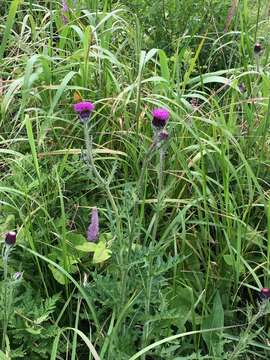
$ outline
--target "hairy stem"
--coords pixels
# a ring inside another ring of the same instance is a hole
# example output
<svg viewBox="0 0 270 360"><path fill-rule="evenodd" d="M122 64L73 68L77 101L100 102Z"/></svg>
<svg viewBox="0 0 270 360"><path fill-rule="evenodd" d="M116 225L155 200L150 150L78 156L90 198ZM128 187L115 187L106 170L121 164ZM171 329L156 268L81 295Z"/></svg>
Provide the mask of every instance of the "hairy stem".
<svg viewBox="0 0 270 360"><path fill-rule="evenodd" d="M8 318L7 299L8 281L7 277L8 273L8 258L10 251L10 246L4 244L3 250L2 253L3 264L4 276L4 314L3 325L2 344L2 349L4 352L5 346L5 341L7 332L8 322Z"/></svg>
<svg viewBox="0 0 270 360"><path fill-rule="evenodd" d="M107 183L101 176L95 165L93 156L92 151L92 136L89 135L88 123L84 121L84 135L86 147L87 162L89 167L90 171L94 173L97 182L105 191L111 204L113 210L117 219L117 224L119 219L118 209L114 200L113 196Z"/></svg>
<svg viewBox="0 0 270 360"><path fill-rule="evenodd" d="M156 240L157 233L160 217L162 197L163 185L163 179L164 157L165 153L163 147L160 147L159 152L159 156L158 179L158 188L157 203L157 207L154 225L153 230L152 240L152 244L154 244ZM150 307L152 288L152 284L153 280L152 271L153 260L151 248L150 246L150 251L148 267L148 272L146 290L145 309L145 313L146 319L149 315L150 311ZM146 322L143 329L142 346L143 348L147 346L149 333L149 322ZM145 355L143 355L143 359L145 359Z"/></svg>

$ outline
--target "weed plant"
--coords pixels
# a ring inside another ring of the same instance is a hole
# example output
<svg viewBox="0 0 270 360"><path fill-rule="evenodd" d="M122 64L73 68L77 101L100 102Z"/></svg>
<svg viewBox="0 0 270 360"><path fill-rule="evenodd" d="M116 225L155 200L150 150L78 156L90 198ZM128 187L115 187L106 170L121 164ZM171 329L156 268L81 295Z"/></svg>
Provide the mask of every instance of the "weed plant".
<svg viewBox="0 0 270 360"><path fill-rule="evenodd" d="M270 192L269 127L270 120L269 5L268 1L188 1L176 9L177 1L141 2L82 0L2 0L0 7L0 152L1 181L0 186L0 227L2 255L0 262L0 314L1 342L0 359L89 359L114 360L269 359ZM164 128L155 128L152 111L157 108L167 109L169 115ZM93 103L86 120L77 107L83 100ZM6 234L16 231L16 243L7 245Z"/></svg>

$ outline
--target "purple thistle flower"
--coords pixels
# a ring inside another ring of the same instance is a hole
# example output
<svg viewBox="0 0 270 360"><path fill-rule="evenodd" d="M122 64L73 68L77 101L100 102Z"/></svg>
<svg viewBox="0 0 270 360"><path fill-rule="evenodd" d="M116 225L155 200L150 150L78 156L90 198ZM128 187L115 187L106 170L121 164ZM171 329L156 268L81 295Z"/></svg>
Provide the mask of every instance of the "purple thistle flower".
<svg viewBox="0 0 270 360"><path fill-rule="evenodd" d="M5 241L6 245L13 246L16 242L16 232L12 231L10 231L6 234L5 239Z"/></svg>
<svg viewBox="0 0 270 360"><path fill-rule="evenodd" d="M74 111L79 115L82 122L83 122L87 121L90 117L95 107L93 103L87 101L83 101L75 104L73 106Z"/></svg>
<svg viewBox="0 0 270 360"><path fill-rule="evenodd" d="M170 114L168 110L164 108L154 108L152 112L153 119L152 121L152 125L157 128L163 128L166 124L169 118Z"/></svg>
<svg viewBox="0 0 270 360"><path fill-rule="evenodd" d="M99 236L99 223L98 210L95 206L92 210L91 218L91 222L88 228L87 233L87 240L90 242L95 242L98 240Z"/></svg>
<svg viewBox="0 0 270 360"><path fill-rule="evenodd" d="M265 300L270 299L270 289L268 288L262 288L260 291L260 296L262 300Z"/></svg>

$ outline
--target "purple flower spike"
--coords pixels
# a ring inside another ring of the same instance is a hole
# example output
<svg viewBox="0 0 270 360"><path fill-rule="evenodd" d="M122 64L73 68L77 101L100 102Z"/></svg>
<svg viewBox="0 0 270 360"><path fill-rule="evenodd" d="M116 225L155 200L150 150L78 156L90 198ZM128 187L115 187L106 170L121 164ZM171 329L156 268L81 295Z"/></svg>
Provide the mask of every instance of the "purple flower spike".
<svg viewBox="0 0 270 360"><path fill-rule="evenodd" d="M6 245L13 246L16 242L16 232L12 231L10 231L6 234L5 239L5 241Z"/></svg>
<svg viewBox="0 0 270 360"><path fill-rule="evenodd" d="M152 112L153 119L152 121L152 125L157 128L163 128L166 124L169 118L170 114L168 110L164 108L154 108Z"/></svg>
<svg viewBox="0 0 270 360"><path fill-rule="evenodd" d="M69 11L69 8L67 3L66 0L62 0L62 12L65 13Z"/></svg>
<svg viewBox="0 0 270 360"><path fill-rule="evenodd" d="M93 103L86 101L82 101L84 102L80 102L73 105L74 111L79 115L82 122L83 122L87 121L90 117L95 107Z"/></svg>
<svg viewBox="0 0 270 360"><path fill-rule="evenodd" d="M98 210L95 206L92 210L91 218L91 222L88 228L87 233L87 240L90 242L95 242L98 240L99 236L99 223Z"/></svg>

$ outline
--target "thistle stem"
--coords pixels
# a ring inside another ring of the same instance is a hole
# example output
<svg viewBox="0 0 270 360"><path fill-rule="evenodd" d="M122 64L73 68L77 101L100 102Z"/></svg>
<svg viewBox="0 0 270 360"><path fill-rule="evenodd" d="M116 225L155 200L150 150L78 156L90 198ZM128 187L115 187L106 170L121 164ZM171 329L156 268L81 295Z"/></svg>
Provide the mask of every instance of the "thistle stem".
<svg viewBox="0 0 270 360"><path fill-rule="evenodd" d="M111 204L113 210L118 221L119 218L118 209L115 202L109 187L107 183L101 176L95 165L92 150L92 136L89 135L88 122L84 122L84 135L86 147L86 153L88 166L91 172L92 170L96 178L97 183L102 187L103 187L106 193Z"/></svg>
<svg viewBox="0 0 270 360"><path fill-rule="evenodd" d="M154 225L152 238L153 242L157 239L156 238L158 227L161 210L162 195L163 187L163 181L164 153L164 149L161 147L159 150L159 160L158 179L158 189L157 206L156 215Z"/></svg>
<svg viewBox="0 0 270 360"><path fill-rule="evenodd" d="M138 215L138 211L140 199L142 195L144 182L145 174L147 167L148 164L152 156L153 152L155 148L155 142L153 142L151 146L149 148L146 154L144 159L140 176L137 185L137 194L135 202L133 209L132 218L132 222L130 228L128 240L128 250L126 259L125 264L128 266L130 259L132 248L134 237L136 226L136 220ZM124 272L122 280L122 284L121 303L123 306L126 295L127 279L128 274L128 270L124 271ZM139 239L140 234L137 234L137 239Z"/></svg>
<svg viewBox="0 0 270 360"><path fill-rule="evenodd" d="M5 341L7 332L8 322L8 315L7 302L8 274L8 258L10 251L10 246L9 246L5 244L4 245L2 252L3 265L4 275L4 312L3 327L2 344L2 348L3 352L5 348Z"/></svg>
<svg viewBox="0 0 270 360"><path fill-rule="evenodd" d="M159 157L158 180L158 186L157 207L156 214L153 231L152 238L152 244L154 244L156 240L157 231L160 217L162 198L163 184L163 179L164 157L165 153L162 145L159 149ZM150 251L148 265L148 272L146 288L145 311L145 317L149 316L150 310L150 303L152 288L153 277L152 274L152 265L153 259L152 255L151 246L150 247ZM147 346L149 331L149 322L146 322L143 329L142 347ZM145 360L145 354L142 359Z"/></svg>

